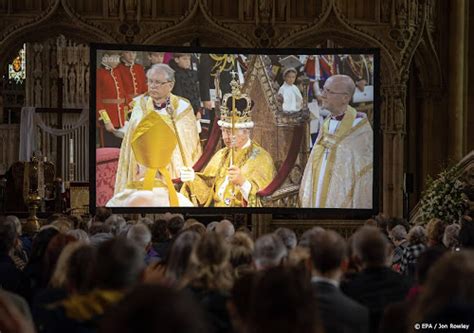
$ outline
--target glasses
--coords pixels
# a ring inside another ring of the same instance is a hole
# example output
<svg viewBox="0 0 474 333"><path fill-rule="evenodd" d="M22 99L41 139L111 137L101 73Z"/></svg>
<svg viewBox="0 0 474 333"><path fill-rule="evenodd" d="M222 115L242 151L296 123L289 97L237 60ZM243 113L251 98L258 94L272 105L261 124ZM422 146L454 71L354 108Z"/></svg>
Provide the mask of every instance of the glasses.
<svg viewBox="0 0 474 333"><path fill-rule="evenodd" d="M343 92L334 92L329 89L324 87L322 91L323 94L334 95L348 95L347 93Z"/></svg>
<svg viewBox="0 0 474 333"><path fill-rule="evenodd" d="M148 85L151 86L155 85L156 86L160 86L160 87L168 83L173 82L171 81L159 81L151 80L147 80Z"/></svg>

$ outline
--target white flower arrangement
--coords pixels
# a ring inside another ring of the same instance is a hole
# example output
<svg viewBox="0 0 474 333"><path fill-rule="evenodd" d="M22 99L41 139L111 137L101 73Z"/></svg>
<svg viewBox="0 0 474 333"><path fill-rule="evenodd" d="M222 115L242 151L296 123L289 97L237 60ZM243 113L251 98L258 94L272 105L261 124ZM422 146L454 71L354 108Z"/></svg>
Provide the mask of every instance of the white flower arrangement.
<svg viewBox="0 0 474 333"><path fill-rule="evenodd" d="M427 185L427 189L423 192L421 202L421 216L423 223L427 223L431 218L438 218L449 224L457 222L464 213L467 207L467 200L465 194L463 193L464 185L459 179L459 171L457 166L445 169L441 172L435 180L428 176Z"/></svg>

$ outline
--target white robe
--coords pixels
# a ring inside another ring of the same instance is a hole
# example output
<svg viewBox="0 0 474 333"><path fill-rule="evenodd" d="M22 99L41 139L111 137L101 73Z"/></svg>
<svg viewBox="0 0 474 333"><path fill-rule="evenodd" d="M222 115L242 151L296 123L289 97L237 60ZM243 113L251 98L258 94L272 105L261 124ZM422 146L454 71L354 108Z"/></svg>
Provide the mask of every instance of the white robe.
<svg viewBox="0 0 474 333"><path fill-rule="evenodd" d="M301 110L302 106L303 99L300 91L296 85L290 85L285 82L280 88L278 92L280 94L283 96L283 103L282 108L284 112L297 112Z"/></svg>

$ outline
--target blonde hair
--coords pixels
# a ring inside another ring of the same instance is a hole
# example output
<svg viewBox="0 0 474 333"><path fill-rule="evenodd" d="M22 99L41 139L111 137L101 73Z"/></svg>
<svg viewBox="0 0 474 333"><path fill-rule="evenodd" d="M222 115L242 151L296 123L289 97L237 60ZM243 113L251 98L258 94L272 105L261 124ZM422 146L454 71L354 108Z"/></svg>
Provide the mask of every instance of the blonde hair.
<svg viewBox="0 0 474 333"><path fill-rule="evenodd" d="M74 252L84 245L88 245L84 242L80 241L76 241L68 244L64 248L61 253L59 257L54 271L50 281L50 285L54 288L62 289L67 287L67 280L69 261Z"/></svg>

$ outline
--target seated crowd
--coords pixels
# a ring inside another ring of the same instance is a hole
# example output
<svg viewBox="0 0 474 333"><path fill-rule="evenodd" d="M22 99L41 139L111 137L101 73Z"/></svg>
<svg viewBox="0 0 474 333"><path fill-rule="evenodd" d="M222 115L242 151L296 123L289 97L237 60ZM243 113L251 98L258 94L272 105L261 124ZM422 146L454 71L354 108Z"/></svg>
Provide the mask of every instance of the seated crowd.
<svg viewBox="0 0 474 333"><path fill-rule="evenodd" d="M410 226L405 220L378 218L368 221L347 240L335 231L318 227L307 230L299 238L291 229L281 228L255 239L245 226L237 228L230 220L215 221L205 225L192 218L185 220L182 215L163 214L154 221L148 218L132 220L127 216L111 215L107 209L100 209L88 223L76 217L53 215L35 235L23 234L20 220L14 216L0 217L0 333L65 332L102 332L106 333L145 332L233 332L240 333L263 332L342 332L416 332L416 323L474 324L474 222L466 215L459 223L449 224L434 218L424 226Z"/></svg>

